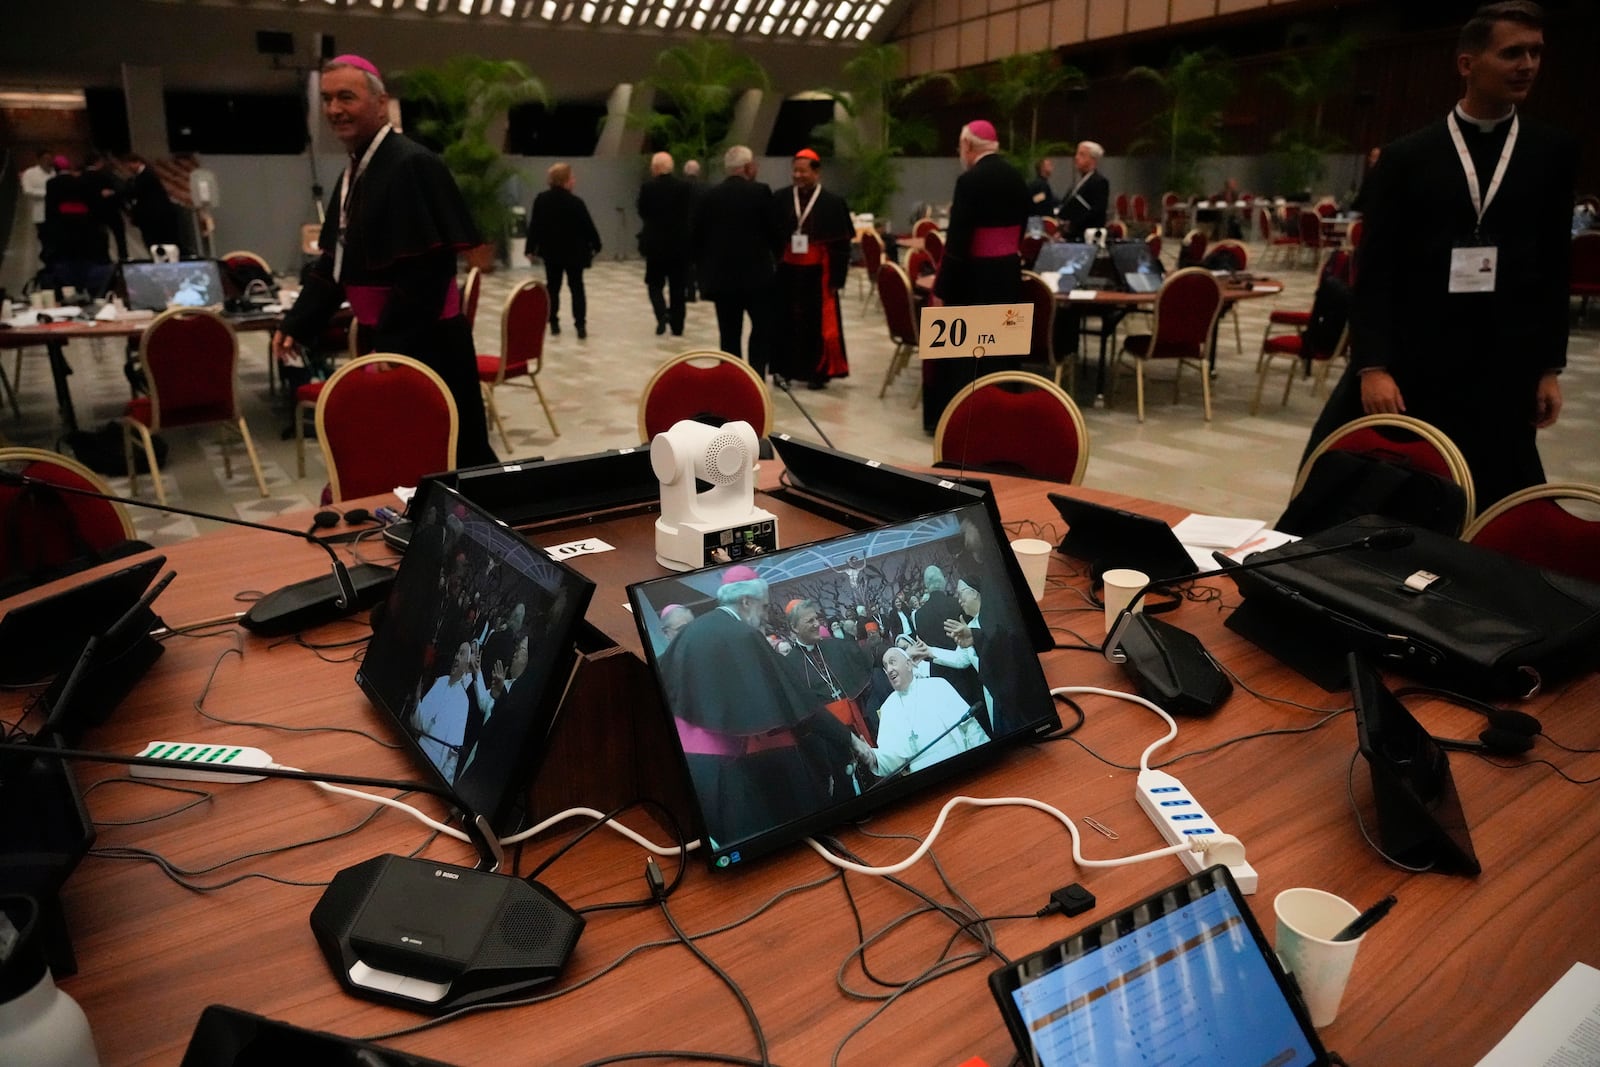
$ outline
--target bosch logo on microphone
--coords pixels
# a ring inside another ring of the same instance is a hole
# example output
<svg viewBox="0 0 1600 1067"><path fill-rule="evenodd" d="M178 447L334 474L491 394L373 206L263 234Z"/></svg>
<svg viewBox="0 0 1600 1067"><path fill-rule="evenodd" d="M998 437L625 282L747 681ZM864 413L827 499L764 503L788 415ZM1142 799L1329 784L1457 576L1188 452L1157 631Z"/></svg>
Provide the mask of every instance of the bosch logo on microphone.
<svg viewBox="0 0 1600 1067"><path fill-rule="evenodd" d="M434 874L436 878L443 878L453 880L460 880L459 874L441 869L435 869Z"/></svg>

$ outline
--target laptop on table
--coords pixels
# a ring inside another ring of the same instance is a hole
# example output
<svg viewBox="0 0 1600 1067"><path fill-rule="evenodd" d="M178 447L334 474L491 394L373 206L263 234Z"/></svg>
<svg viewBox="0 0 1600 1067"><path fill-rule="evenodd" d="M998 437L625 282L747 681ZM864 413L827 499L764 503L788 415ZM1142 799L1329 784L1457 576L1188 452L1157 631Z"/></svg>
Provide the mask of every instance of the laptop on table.
<svg viewBox="0 0 1600 1067"><path fill-rule="evenodd" d="M1167 523L1156 518L1056 493L1047 496L1068 526L1068 532L1058 546L1060 552L1089 561L1096 579L1107 569L1126 567L1141 571L1155 581L1186 578L1199 572L1195 561Z"/></svg>
<svg viewBox="0 0 1600 1067"><path fill-rule="evenodd" d="M1135 293L1152 293L1160 290L1164 277L1164 266L1143 241L1118 243L1111 246L1110 255L1121 288L1125 291Z"/></svg>
<svg viewBox="0 0 1600 1067"><path fill-rule="evenodd" d="M124 264L121 272L129 310L146 310L159 313L176 307L207 308L221 308L225 302L224 284L219 265L216 260L191 260L171 263L139 262Z"/></svg>

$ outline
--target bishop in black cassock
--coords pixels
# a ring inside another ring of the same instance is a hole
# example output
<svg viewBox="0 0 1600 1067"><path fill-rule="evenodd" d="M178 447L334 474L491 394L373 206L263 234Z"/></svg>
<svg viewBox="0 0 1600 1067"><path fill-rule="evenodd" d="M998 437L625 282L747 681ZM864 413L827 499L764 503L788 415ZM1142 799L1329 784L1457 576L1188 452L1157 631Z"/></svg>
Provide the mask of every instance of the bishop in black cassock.
<svg viewBox="0 0 1600 1067"><path fill-rule="evenodd" d="M839 293L847 279L850 245L854 232L846 201L820 185L820 158L809 147L798 152L792 162L793 186L773 193L774 232L778 241L776 282L778 329L774 371L778 376L807 382L813 388L823 388L829 379L847 377L849 370L843 331Z"/></svg>

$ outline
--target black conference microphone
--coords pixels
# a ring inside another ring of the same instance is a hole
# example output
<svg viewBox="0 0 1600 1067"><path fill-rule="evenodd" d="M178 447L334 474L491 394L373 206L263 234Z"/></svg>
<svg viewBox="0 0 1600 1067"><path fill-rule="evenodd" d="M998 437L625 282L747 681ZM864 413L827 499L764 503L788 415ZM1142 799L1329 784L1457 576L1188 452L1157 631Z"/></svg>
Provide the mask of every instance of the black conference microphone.
<svg viewBox="0 0 1600 1067"><path fill-rule="evenodd" d="M113 495L43 480L13 471L0 470L0 484L18 487L27 486L289 536L321 547L330 556L332 575L289 585L260 597L240 619L242 626L267 636L292 633L370 607L384 596L396 573L393 568L367 563L358 564L352 572L329 544L309 533L247 520Z"/></svg>
<svg viewBox="0 0 1600 1067"><path fill-rule="evenodd" d="M1151 580L1138 590L1118 615L1100 650L1110 662L1125 663L1127 658L1119 645L1137 607L1147 593L1154 589L1173 584L1255 570L1349 551L1398 549L1411 544L1415 535L1411 529L1403 527L1391 527L1378 530L1369 535L1336 545L1320 547L1264 559L1255 558L1188 575Z"/></svg>

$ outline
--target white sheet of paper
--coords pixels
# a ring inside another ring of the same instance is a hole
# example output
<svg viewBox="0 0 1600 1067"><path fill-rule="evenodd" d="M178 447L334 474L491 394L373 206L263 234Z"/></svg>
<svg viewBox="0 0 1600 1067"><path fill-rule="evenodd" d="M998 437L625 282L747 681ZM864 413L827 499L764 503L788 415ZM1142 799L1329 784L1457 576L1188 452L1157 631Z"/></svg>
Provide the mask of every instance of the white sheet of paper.
<svg viewBox="0 0 1600 1067"><path fill-rule="evenodd" d="M1498 249L1493 246L1472 247L1460 247L1452 249L1448 292L1455 293L1494 292Z"/></svg>
<svg viewBox="0 0 1600 1067"><path fill-rule="evenodd" d="M1174 525L1173 532L1181 542L1197 546L1232 550L1242 546L1267 527L1264 521L1247 518L1235 518L1194 513Z"/></svg>
<svg viewBox="0 0 1600 1067"><path fill-rule="evenodd" d="M1477 1067L1563 1067L1600 1062L1600 969L1577 961L1522 1017L1505 1037L1478 1063Z"/></svg>
<svg viewBox="0 0 1600 1067"><path fill-rule="evenodd" d="M1068 294L1068 299L1076 301L1085 300L1094 300L1097 294L1095 290L1083 289L1071 289Z"/></svg>

